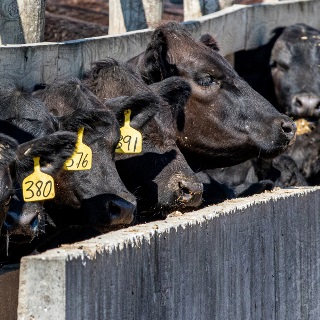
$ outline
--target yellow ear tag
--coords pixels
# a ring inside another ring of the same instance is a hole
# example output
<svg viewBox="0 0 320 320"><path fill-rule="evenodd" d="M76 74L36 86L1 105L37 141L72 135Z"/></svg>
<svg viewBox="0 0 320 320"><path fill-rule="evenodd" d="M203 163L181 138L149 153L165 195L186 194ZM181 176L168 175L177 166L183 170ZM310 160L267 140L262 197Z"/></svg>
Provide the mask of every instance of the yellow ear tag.
<svg viewBox="0 0 320 320"><path fill-rule="evenodd" d="M80 170L87 170L91 169L92 165L92 151L90 147L86 145L82 142L84 129L82 126L78 131L78 135L75 150L73 154L64 164L64 169L67 170L71 171Z"/></svg>
<svg viewBox="0 0 320 320"><path fill-rule="evenodd" d="M54 180L49 174L43 173L40 169L40 157L33 158L34 164L34 172L25 178L22 183L22 187L23 197L25 202L29 202L45 200L51 199L55 197Z"/></svg>
<svg viewBox="0 0 320 320"><path fill-rule="evenodd" d="M124 126L120 128L120 135L121 133L120 139L115 151L117 153L128 153L133 154L142 152L142 135L139 131L135 129L130 126L130 119L131 111L132 110L128 109L124 111L124 115L125 119L124 122Z"/></svg>

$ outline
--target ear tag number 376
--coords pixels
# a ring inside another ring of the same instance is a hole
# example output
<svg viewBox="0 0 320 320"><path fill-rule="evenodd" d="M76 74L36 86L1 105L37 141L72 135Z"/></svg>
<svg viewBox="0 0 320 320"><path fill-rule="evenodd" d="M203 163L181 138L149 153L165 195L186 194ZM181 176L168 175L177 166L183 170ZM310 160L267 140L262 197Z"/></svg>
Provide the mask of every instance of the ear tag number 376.
<svg viewBox="0 0 320 320"><path fill-rule="evenodd" d="M40 170L40 157L33 158L34 164L34 172L25 178L22 183L22 187L23 197L25 202L29 202L45 200L51 199L55 197L54 180L51 176L45 173Z"/></svg>
<svg viewBox="0 0 320 320"><path fill-rule="evenodd" d="M64 164L64 169L67 170L71 171L80 170L87 170L91 169L92 163L92 151L90 147L86 145L82 142L84 129L82 126L78 131L78 135L75 150L73 154Z"/></svg>
<svg viewBox="0 0 320 320"><path fill-rule="evenodd" d="M133 154L142 152L142 135L139 131L135 129L130 126L130 119L131 111L132 110L128 109L124 111L124 126L120 128L120 135L121 133L120 139L115 151L117 153L128 153Z"/></svg>

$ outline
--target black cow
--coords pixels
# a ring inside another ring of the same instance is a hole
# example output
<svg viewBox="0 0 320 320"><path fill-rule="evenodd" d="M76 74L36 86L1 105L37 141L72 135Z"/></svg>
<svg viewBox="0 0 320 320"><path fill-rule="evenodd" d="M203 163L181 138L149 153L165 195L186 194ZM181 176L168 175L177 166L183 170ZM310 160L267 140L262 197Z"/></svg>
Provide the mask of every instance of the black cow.
<svg viewBox="0 0 320 320"><path fill-rule="evenodd" d="M56 159L52 159L48 169L54 170L58 200L60 194L59 190L65 182L71 181L57 173L56 168L61 169L63 163L71 154L75 146L75 139L73 139L72 150L70 149L71 145L63 145L63 141L47 135L58 129L59 121L47 111L42 101L36 98L22 88L7 80L0 88L1 108L0 118L5 119L1 124L0 133L5 127L7 133L15 138L20 143L27 141L33 145L35 137L45 137L47 144L42 142L41 148L36 148L42 158L54 155ZM21 238L30 240L42 230L48 217L42 203L38 202L28 203L23 203L21 192L21 180L17 175L15 190L11 199L9 211L3 233L11 235L9 239L16 239ZM115 118L106 111L96 112L91 111L76 115L73 119L67 118L60 122L60 129L75 131L82 125L87 131L84 137L94 141L95 145L102 144L104 135L108 135L105 140L105 144L112 145L109 149L113 149L118 139L118 126ZM97 215L86 219L87 223L98 222L102 224L117 222L122 224L129 223L133 220L133 213L135 209L135 199L133 195L129 194L115 171L115 177L109 178L110 182L114 180L118 195L124 189L124 194L128 195L129 201L119 199L115 196L108 201L108 207L104 208L105 217L101 217L101 211L98 204L90 212L94 211ZM87 197L95 191L100 192L98 197L103 198L102 191L104 187L98 190L97 186L104 183L102 178L99 182L90 179L84 180L81 184L73 177L74 183L68 184L69 188L65 195L75 193L77 202L82 199L83 194ZM109 169L101 172L99 165L89 172L99 172L99 178L109 174ZM76 206L74 198L70 196L70 198L65 197L71 205ZM98 152L104 157L102 161L107 161L111 156ZM84 218L80 214L77 220L71 222L83 222ZM97 152L93 154L94 162L99 156ZM20 171L20 176L25 172L31 171L26 169ZM109 190L108 198L112 197L114 193ZM90 206L90 200L85 200L86 205ZM76 174L70 172L69 176L75 177ZM17 128L8 128L15 125ZM67 222L69 216L65 216ZM39 144L38 139L35 143Z"/></svg>
<svg viewBox="0 0 320 320"><path fill-rule="evenodd" d="M181 76L191 84L192 93L185 107L179 114L179 126L176 132L176 138L179 146L194 169L214 168L239 163L259 155L271 157L277 155L285 150L295 135L295 125L288 117L281 114L269 103L256 92L244 81L238 75L228 63L217 51L217 44L211 36L207 35L201 37L200 41L194 40L190 34L182 25L173 22L162 25L155 30L146 51L139 56L129 61L132 65L136 65L146 83L154 83L173 76Z"/></svg>
<svg viewBox="0 0 320 320"><path fill-rule="evenodd" d="M143 82L140 76L129 65L109 59L95 63L93 67L86 75L85 82L94 93L102 100L114 98L122 95L131 96L144 94L158 99L159 111L141 126L133 117L132 126L140 130L143 135L143 150L141 154L135 155L116 155L116 163L118 171L130 191L136 190L136 194L139 199L138 206L140 212L158 211L167 213L175 209L181 210L187 207L198 207L201 202L202 186L196 178L176 144L175 140L173 112L183 107L190 94L190 86L182 79L175 77L161 84L157 94ZM120 123L123 124L123 113L118 112L118 107L108 101L112 109L116 113ZM148 111L146 104L142 102L137 114L133 109L133 113L140 117ZM133 108L130 103L126 103L127 107Z"/></svg>
<svg viewBox="0 0 320 320"><path fill-rule="evenodd" d="M204 171L206 175L233 190L236 197L244 197L263 192L267 190L271 190L276 187L285 188L295 186L304 186L309 185L300 170L300 168L291 156L284 154L272 159L255 158L234 166L209 170Z"/></svg>
<svg viewBox="0 0 320 320"><path fill-rule="evenodd" d="M320 100L320 79L319 75L320 51L319 40L320 42L320 31L305 24L296 24L283 28L278 28L274 30L270 40L266 45L262 46L257 49L236 53L235 58L235 68L243 78L247 80L252 87L260 93L278 108L282 112L294 118L302 118L306 117L315 120L319 118L320 114L319 110Z"/></svg>
<svg viewBox="0 0 320 320"><path fill-rule="evenodd" d="M0 132L5 134L16 140L20 144L25 143L37 137L42 137L52 133L57 129L57 121L45 109L41 101L32 97L31 92L26 90L12 79L3 78L0 82ZM14 191L10 190L11 199L9 203L9 212L6 223L4 233L9 233L13 232L12 225L18 226L14 220L20 215L35 216L35 212L43 212L43 204L39 202L24 205L21 193L21 187L15 180ZM35 224L38 219L34 219Z"/></svg>
<svg viewBox="0 0 320 320"><path fill-rule="evenodd" d="M295 118L314 118L319 119L320 115L320 77L319 73L320 69L320 31L304 24L296 24L291 26L284 28L280 35L274 43L271 53L270 64L275 93L280 110Z"/></svg>
<svg viewBox="0 0 320 320"><path fill-rule="evenodd" d="M20 144L17 150L15 160L11 166L11 174L13 181L13 187L10 191L10 201L8 205L8 209L7 216L3 225L2 234L6 236L10 236L10 241L22 243L31 241L36 236L45 232L45 224L51 221L45 210L43 201L24 202L22 192L22 183L25 178L34 172L34 157L40 157L40 170L45 173L51 175L56 181L56 175L62 168L64 163L72 154L75 148L76 136L74 133L64 132L58 132ZM32 196L36 189L30 189L27 193L26 197Z"/></svg>
<svg viewBox="0 0 320 320"><path fill-rule="evenodd" d="M106 227L111 226L128 225L132 223L136 207L136 199L127 189L120 178L115 166L114 159L114 151L119 139L119 126L113 114L107 110L99 110L98 106L95 110L78 109L60 119L60 129L75 132L81 127L85 128L83 142L92 149L92 166L90 170L78 171L61 171L57 181L64 181L58 185L58 195L54 200L46 203L47 211L58 225L74 224L103 226ZM49 87L44 93L45 99L49 99L50 91ZM84 99L88 96L81 90L79 98ZM78 83L73 88L79 93ZM97 105L98 101L91 102L91 106ZM57 99L59 96L59 92L55 90Z"/></svg>
<svg viewBox="0 0 320 320"><path fill-rule="evenodd" d="M31 140L32 138L39 137L55 132L57 128L57 123L53 116L45 109L43 103L39 100L34 98L30 92L14 81L10 79L2 79L0 82L0 120L4 120L16 126L22 130L17 138L18 143L22 143ZM15 131L13 128L11 131Z"/></svg>
<svg viewBox="0 0 320 320"><path fill-rule="evenodd" d="M319 142L320 97L320 78L319 74L320 66L320 31L304 24L295 24L278 31L278 36L271 50L270 65L274 92L279 109L297 120L299 133L295 143L287 152L295 161L309 184L316 185L320 183L319 153L320 155Z"/></svg>
<svg viewBox="0 0 320 320"><path fill-rule="evenodd" d="M297 120L298 135L293 145L287 150L283 156L278 157L271 161L259 159L231 168L225 168L219 172L211 172L212 176L223 182L227 181L238 189L243 189L245 185L249 186L254 179L255 189L251 184L250 189L256 192L272 187L268 184L264 185L264 179L272 180L275 186L285 187L290 186L303 186L309 184L314 185L320 183L319 174L319 134L318 121L320 114L320 79L319 75L320 53L320 31L303 24L296 24L288 27L276 29L268 44L258 49L236 54L236 68L244 78L248 80L250 84L270 101L281 111Z"/></svg>
<svg viewBox="0 0 320 320"><path fill-rule="evenodd" d="M12 190L12 179L10 173L10 164L15 161L16 155L16 150L18 145L17 141L6 135L0 133L0 231L4 221L6 217L9 206L10 199Z"/></svg>
<svg viewBox="0 0 320 320"><path fill-rule="evenodd" d="M295 144L286 153L295 160L299 168L308 182L312 184L316 183L317 178L311 178L317 176L317 141L318 129L311 133L318 125L320 102L320 79L319 75L320 51L320 31L304 24L296 24L291 26L276 29L269 43L257 49L236 54L235 68L256 90L262 94L280 110L298 121L298 136Z"/></svg>
<svg viewBox="0 0 320 320"><path fill-rule="evenodd" d="M133 221L136 204L135 198L124 186L116 170L113 158L115 148L119 140L119 125L113 113L107 110L99 100L76 79L71 79L67 81L60 81L35 92L34 96L42 100L49 111L58 117L59 129L68 131L77 132L80 127L84 128L83 142L92 149L92 169L82 171L61 171L57 180L64 183L59 183L57 195L55 199L46 203L46 209L57 225L86 224L104 226L127 225Z"/></svg>

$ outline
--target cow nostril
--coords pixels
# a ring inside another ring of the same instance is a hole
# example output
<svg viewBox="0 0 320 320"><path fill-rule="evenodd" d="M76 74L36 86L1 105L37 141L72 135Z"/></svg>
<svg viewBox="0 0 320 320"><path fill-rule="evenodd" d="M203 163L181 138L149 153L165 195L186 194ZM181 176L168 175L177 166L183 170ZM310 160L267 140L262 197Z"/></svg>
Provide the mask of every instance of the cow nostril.
<svg viewBox="0 0 320 320"><path fill-rule="evenodd" d="M136 209L136 204L128 201L124 199L120 198L120 199L111 200L109 204L109 209L111 220L111 225L127 225L131 224L134 218L134 213Z"/></svg>
<svg viewBox="0 0 320 320"><path fill-rule="evenodd" d="M5 222L6 227L10 227L9 228L13 226L16 222L16 221L12 215L11 216L9 212L6 217Z"/></svg>
<svg viewBox="0 0 320 320"><path fill-rule="evenodd" d="M289 121L284 121L284 119L281 123L281 127L283 131L286 135L294 135L295 129L295 127L293 123Z"/></svg>
<svg viewBox="0 0 320 320"><path fill-rule="evenodd" d="M112 214L112 215L116 215L117 216L121 214L121 207L112 201L111 201L109 205L109 209Z"/></svg>
<svg viewBox="0 0 320 320"><path fill-rule="evenodd" d="M299 98L300 97L295 97L294 102L295 106L299 108L302 108L303 107L303 103L302 102Z"/></svg>
<svg viewBox="0 0 320 320"><path fill-rule="evenodd" d="M292 100L293 104L296 108L300 109L299 112L304 114L299 114L302 115L308 115L310 116L314 110L318 110L320 107L320 100L319 96L312 94L302 93L304 94L295 95Z"/></svg>
<svg viewBox="0 0 320 320"><path fill-rule="evenodd" d="M30 224L31 228L33 229L37 228L38 224L38 214L36 215L31 219Z"/></svg>
<svg viewBox="0 0 320 320"><path fill-rule="evenodd" d="M185 195L191 194L191 192L188 188L184 187L181 187L180 185L180 192L183 194L187 194Z"/></svg>
<svg viewBox="0 0 320 320"><path fill-rule="evenodd" d="M202 197L202 187L203 186L198 183L189 182L185 181L181 181L180 183L179 181L179 190L180 194L178 199L179 203L184 205L191 206L196 206L200 205Z"/></svg>

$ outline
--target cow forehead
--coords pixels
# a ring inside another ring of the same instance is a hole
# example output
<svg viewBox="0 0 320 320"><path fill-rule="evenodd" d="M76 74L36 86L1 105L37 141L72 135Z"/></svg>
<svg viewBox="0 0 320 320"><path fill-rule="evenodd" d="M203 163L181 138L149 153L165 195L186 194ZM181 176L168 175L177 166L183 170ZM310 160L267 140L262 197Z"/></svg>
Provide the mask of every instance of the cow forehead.
<svg viewBox="0 0 320 320"><path fill-rule="evenodd" d="M171 55L171 61L176 64L177 68L179 68L190 71L200 71L207 72L211 74L215 74L234 75L235 72L223 57L218 53L204 46L204 49L202 46L197 49L190 47L189 51L185 53L183 52L179 52L169 53L169 58Z"/></svg>
<svg viewBox="0 0 320 320"><path fill-rule="evenodd" d="M314 29L306 25L302 25L298 24L299 25L295 25L285 28L283 32L277 41L283 41L289 45L291 46L294 45L299 45L307 47L307 46L311 44L314 45L318 45L320 42L320 30Z"/></svg>
<svg viewBox="0 0 320 320"><path fill-rule="evenodd" d="M291 61L295 63L306 65L315 63L320 62L320 31L318 36L313 34L308 36L306 33L300 33L294 37L288 37L287 35L279 38L276 42L272 50L272 59L280 59L284 62L289 63Z"/></svg>

